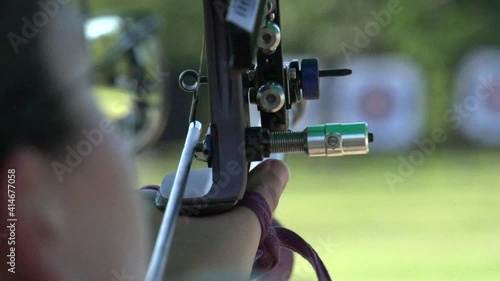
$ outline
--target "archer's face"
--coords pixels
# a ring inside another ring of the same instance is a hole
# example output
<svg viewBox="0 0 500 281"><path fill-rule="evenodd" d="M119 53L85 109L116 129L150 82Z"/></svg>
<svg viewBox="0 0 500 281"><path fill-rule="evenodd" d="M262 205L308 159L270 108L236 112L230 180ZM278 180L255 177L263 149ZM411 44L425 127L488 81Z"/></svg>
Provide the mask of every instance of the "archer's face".
<svg viewBox="0 0 500 281"><path fill-rule="evenodd" d="M74 129L73 140L61 141L61 149L64 155L58 158L27 147L17 149L7 160L7 164L16 167L17 183L17 222L16 274L9 274L1 265L0 279L5 280L140 280L144 278L146 265L149 260L145 250L146 240L144 221L139 210L139 195L132 176L130 161L114 132L91 99L87 79L89 65L80 25L74 22L76 17L66 11L62 11L38 34L44 42L43 54L49 62L49 71L55 82L64 85L73 85L67 94L66 110L71 113L69 117Z"/></svg>

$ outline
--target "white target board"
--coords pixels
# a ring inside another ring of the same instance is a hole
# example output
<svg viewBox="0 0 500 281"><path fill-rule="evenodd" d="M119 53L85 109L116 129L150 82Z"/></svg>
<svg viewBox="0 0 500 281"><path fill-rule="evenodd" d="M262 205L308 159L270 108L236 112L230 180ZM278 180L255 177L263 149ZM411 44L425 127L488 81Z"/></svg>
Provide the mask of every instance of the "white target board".
<svg viewBox="0 0 500 281"><path fill-rule="evenodd" d="M465 57L460 65L460 69L455 79L455 87L453 103L447 112L446 118L452 129L458 130L464 139L475 144L488 147L500 146L500 48L482 48L472 52Z"/></svg>
<svg viewBox="0 0 500 281"><path fill-rule="evenodd" d="M370 151L384 151L389 152L406 150L415 146L415 141L424 134L425 118L425 91L426 87L422 72L418 66L409 59L396 55L383 55L379 56L360 56L345 65L330 64L328 68L349 68L353 71L352 75L345 77L321 78L321 99L317 101L308 101L304 118L296 126L301 127L306 124L349 122L364 122L368 123L370 130L375 136L375 142L370 145Z"/></svg>

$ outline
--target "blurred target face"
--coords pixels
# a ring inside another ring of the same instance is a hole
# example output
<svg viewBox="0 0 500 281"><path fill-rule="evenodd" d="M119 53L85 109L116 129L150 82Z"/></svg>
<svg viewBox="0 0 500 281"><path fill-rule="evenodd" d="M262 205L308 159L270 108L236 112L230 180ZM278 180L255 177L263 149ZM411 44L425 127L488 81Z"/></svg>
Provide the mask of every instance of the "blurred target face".
<svg viewBox="0 0 500 281"><path fill-rule="evenodd" d="M164 129L167 117L167 97L164 85L167 77L161 57L161 50L160 41L155 35L160 23L157 17L149 15L138 15L134 16L113 14L106 14L89 18L85 24L85 35L90 52L94 69L93 77L94 95L97 102L102 111L113 121L119 130L120 136L126 141L133 152L139 152L155 141Z"/></svg>
<svg viewBox="0 0 500 281"><path fill-rule="evenodd" d="M473 50L463 58L459 70L455 83L454 102L454 115L451 121L453 126L458 129L464 139L475 145L481 145L487 147L498 147L500 144L500 52L500 48L483 47ZM460 108L464 114L459 116L457 113Z"/></svg>

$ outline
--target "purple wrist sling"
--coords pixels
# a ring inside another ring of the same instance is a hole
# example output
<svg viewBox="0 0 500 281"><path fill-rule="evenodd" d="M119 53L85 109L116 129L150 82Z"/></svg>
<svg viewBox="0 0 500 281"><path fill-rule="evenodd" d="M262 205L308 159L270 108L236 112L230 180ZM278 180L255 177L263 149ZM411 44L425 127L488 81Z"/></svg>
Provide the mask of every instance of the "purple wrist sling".
<svg viewBox="0 0 500 281"><path fill-rule="evenodd" d="M237 205L251 209L255 213L259 221L261 228L261 236L259 246L259 250L257 254L252 273L252 278L259 278L256 280L276 280L274 276L279 276L284 281L288 280L290 273L285 272L284 276L282 271L272 275L272 270L280 266L280 257L285 259L290 265L282 266L290 271L293 259L287 255L289 253L280 252L280 248L288 249L299 254L309 262L313 267L319 281L331 281L328 271L316 251L304 239L294 232L284 227L272 225L272 213L270 208L263 196L259 193L255 192L246 192L244 198ZM149 190L158 191L160 186L154 185L149 185L141 188L141 190Z"/></svg>
<svg viewBox="0 0 500 281"><path fill-rule="evenodd" d="M268 272L277 266L280 260L279 251L281 247L289 249L299 254L309 262L314 268L318 281L331 281L328 271L316 251L304 239L294 232L286 228L271 225L272 217L271 209L262 195L256 192L247 192L244 197L238 204L248 208L256 214L261 226L261 238L259 248L261 252L261 256L256 259L254 266L261 271Z"/></svg>

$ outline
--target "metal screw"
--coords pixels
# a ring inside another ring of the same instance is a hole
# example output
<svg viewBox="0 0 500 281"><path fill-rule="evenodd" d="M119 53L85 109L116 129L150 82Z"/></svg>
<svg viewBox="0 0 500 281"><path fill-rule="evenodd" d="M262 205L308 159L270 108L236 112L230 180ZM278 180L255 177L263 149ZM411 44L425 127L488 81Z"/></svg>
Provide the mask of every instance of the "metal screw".
<svg viewBox="0 0 500 281"><path fill-rule="evenodd" d="M339 136L335 134L330 134L326 136L327 142L327 143L330 147L331 148L336 148L339 143Z"/></svg>

